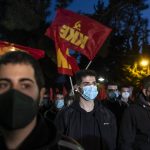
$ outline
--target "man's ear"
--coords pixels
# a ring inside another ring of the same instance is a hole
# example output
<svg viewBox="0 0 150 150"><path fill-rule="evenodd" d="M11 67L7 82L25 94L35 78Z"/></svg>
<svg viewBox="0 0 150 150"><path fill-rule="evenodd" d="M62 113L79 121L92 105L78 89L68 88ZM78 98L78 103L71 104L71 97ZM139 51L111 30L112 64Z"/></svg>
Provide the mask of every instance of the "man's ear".
<svg viewBox="0 0 150 150"><path fill-rule="evenodd" d="M43 99L44 95L46 91L46 89L45 88L41 88L40 93L40 103Z"/></svg>
<svg viewBox="0 0 150 150"><path fill-rule="evenodd" d="M74 84L74 91L76 92L80 92L80 86L76 84L75 86Z"/></svg>
<svg viewBox="0 0 150 150"><path fill-rule="evenodd" d="M76 93L78 93L82 94L82 90L80 86L77 86L75 90Z"/></svg>
<svg viewBox="0 0 150 150"><path fill-rule="evenodd" d="M74 90L75 92L79 92L79 88L78 90L77 86Z"/></svg>

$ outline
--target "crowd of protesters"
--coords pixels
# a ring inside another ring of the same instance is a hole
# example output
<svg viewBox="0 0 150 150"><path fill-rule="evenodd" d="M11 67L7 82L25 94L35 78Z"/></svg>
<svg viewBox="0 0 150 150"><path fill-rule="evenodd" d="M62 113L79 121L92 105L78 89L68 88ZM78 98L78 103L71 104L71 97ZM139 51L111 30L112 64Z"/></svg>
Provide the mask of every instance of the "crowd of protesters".
<svg viewBox="0 0 150 150"><path fill-rule="evenodd" d="M150 113L149 115L150 107L149 99L150 91L150 76L148 76L141 81L138 92L133 93L134 87L125 84L119 85L113 82L106 85L101 88L96 85L97 80L96 73L92 70L81 70L76 74L76 78L75 95L71 97L71 103L65 103L65 97L68 99L68 95L63 98L64 102L57 108L56 104L57 100L53 103L52 108L55 107L56 109L55 117L53 117L46 115L46 118L54 120L55 124L62 134L73 137L76 140L87 150L91 150L92 149L96 150L100 149L117 150L146 150L150 149L150 143L149 139L150 135L150 129L149 125ZM50 108L47 112L51 112Z"/></svg>
<svg viewBox="0 0 150 150"><path fill-rule="evenodd" d="M107 83L107 85L99 86L97 84L97 76L95 71L91 70L80 70L75 74L76 84L74 90L64 94L63 91L57 91L54 95L52 100L49 93L44 87L44 79L37 61L27 53L17 51L15 52L9 52L0 57L0 150L7 150L11 149L20 150L55 150L59 149L86 150L150 150L150 76L143 78L139 87L139 91L133 95L134 86L126 85L119 85L115 83Z"/></svg>

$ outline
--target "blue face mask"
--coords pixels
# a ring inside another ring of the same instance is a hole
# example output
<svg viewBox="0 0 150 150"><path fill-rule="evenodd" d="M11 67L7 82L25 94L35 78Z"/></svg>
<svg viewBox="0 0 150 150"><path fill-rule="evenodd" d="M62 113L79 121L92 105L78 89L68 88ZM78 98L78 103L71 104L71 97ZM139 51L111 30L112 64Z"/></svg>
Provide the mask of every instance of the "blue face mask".
<svg viewBox="0 0 150 150"><path fill-rule="evenodd" d="M108 93L108 96L110 99L114 99L118 97L119 95L118 91L112 91Z"/></svg>
<svg viewBox="0 0 150 150"><path fill-rule="evenodd" d="M86 99L87 101L91 101L95 99L98 94L97 86L93 85L87 85L89 86L84 86L83 89L82 97Z"/></svg>
<svg viewBox="0 0 150 150"><path fill-rule="evenodd" d="M64 100L62 99L58 99L60 100L56 100L55 103L56 108L61 109L64 105Z"/></svg>

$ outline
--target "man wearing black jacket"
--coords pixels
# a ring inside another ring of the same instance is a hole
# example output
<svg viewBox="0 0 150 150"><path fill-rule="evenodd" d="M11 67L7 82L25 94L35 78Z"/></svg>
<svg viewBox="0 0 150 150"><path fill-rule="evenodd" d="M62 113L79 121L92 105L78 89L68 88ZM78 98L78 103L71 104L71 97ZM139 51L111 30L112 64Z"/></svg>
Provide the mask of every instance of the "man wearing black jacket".
<svg viewBox="0 0 150 150"><path fill-rule="evenodd" d="M128 107L125 111L123 116L121 125L120 129L119 142L119 150L150 150L150 76L147 76L142 80L141 85L142 88L139 94L135 100L135 104L132 105Z"/></svg>
<svg viewBox="0 0 150 150"><path fill-rule="evenodd" d="M108 109L101 105L100 101L97 101L96 98L98 93L96 80L97 82L96 74L94 71L90 70L82 70L76 73L76 85L77 83L76 90L75 88L77 98L76 99L69 107L67 107L57 114L55 122L61 132L75 139L82 145L85 150L115 150L116 144L116 136L117 132L116 125L116 121L114 116Z"/></svg>
<svg viewBox="0 0 150 150"><path fill-rule="evenodd" d="M61 136L56 129L53 123L45 121L38 113L38 106L40 101L43 97L45 89L44 88L44 81L42 73L40 67L35 59L33 59L29 54L19 51L14 52L9 52L4 55L0 57L0 150L17 150L49 150L72 149L77 150L80 146L78 147L75 142L71 142L67 140L61 138Z"/></svg>

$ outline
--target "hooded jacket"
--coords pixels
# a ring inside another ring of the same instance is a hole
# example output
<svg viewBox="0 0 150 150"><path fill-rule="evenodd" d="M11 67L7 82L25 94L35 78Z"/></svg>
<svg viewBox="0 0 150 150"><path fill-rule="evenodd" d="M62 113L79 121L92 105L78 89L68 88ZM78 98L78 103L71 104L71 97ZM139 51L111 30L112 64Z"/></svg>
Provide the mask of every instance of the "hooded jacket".
<svg viewBox="0 0 150 150"><path fill-rule="evenodd" d="M150 106L145 99L145 96L141 93L138 97L135 104L132 105L128 107L125 111L123 116L121 125L120 129L119 142L119 150L150 150Z"/></svg>
<svg viewBox="0 0 150 150"><path fill-rule="evenodd" d="M29 135L22 143L19 147L18 150L82 150L82 147L79 146L77 142L72 140L71 138L63 136L59 133L58 132L54 124L48 120L47 121L42 118L39 114L36 127L33 130ZM0 140L0 150L7 150L6 146L5 145L3 137L1 135Z"/></svg>
<svg viewBox="0 0 150 150"><path fill-rule="evenodd" d="M72 103L73 104L68 107L67 107L57 114L55 121L56 124L59 130L64 134L74 138L76 140L82 145L85 150L92 150L90 149L96 150L100 150L98 149L105 150L114 150L116 146L116 136L117 132L116 125L116 121L114 116L108 109L101 105L100 101L95 100L95 103L93 111L89 112L87 112L80 107L79 103L80 102L76 100L76 101Z"/></svg>

